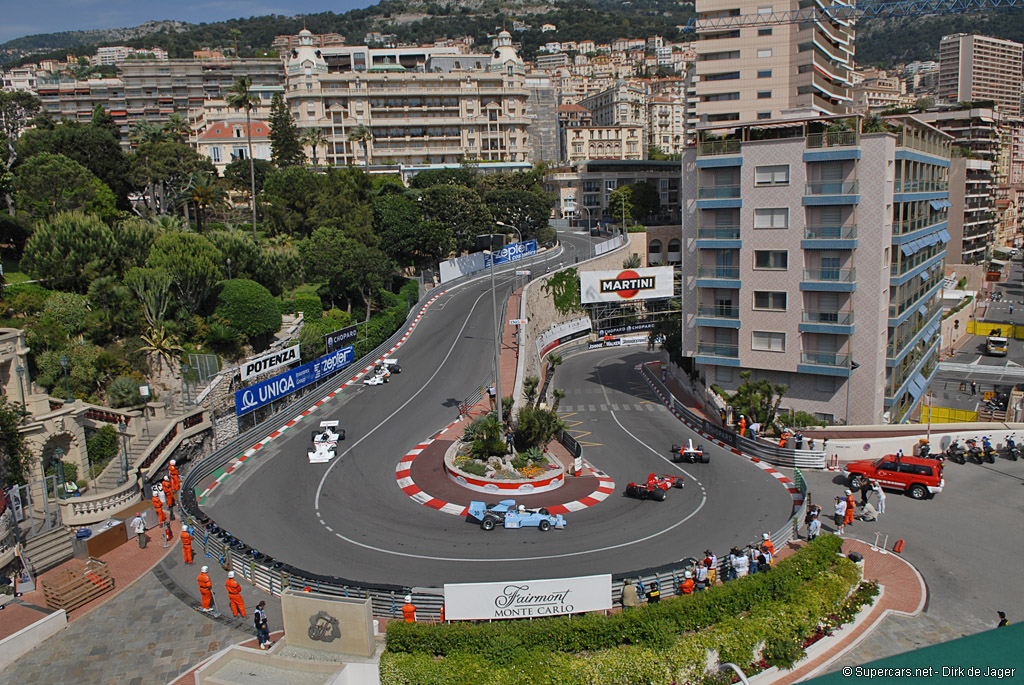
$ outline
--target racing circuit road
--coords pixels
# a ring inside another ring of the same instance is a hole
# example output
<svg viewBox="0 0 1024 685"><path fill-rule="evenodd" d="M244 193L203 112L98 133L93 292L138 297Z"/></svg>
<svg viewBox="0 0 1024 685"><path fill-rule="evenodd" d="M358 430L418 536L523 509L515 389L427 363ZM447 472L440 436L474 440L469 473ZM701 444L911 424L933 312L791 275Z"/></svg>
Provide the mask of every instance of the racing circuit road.
<svg viewBox="0 0 1024 685"><path fill-rule="evenodd" d="M781 526L791 514L790 494L769 475L745 459L702 440L712 463L672 465L667 458L669 444L694 436L649 391L634 366L654 356L641 347L603 350L573 355L558 369L555 384L568 392L560 411L582 442L586 459L616 480L616 493L592 508L567 514L567 528L543 533L535 529L482 531L475 522L427 508L406 496L395 484L395 467L405 453L456 418L458 401L474 392L490 372L493 349L489 279L479 279L449 291L430 306L407 342L396 353L404 369L386 385L371 388L355 383L260 450L210 495L202 507L221 527L265 553L306 571L360 581L423 587L453 582L568 576L599 572L620 573L673 562L711 547L719 553ZM311 431L323 419L339 419L348 434L331 464L309 464L306 454ZM652 471L686 476L685 490L671 490L665 502L638 501L620 495L628 481L644 479ZM510 289L511 276L499 277L499 298ZM280 426L268 420L268 432ZM554 491L551 503L562 502Z"/></svg>

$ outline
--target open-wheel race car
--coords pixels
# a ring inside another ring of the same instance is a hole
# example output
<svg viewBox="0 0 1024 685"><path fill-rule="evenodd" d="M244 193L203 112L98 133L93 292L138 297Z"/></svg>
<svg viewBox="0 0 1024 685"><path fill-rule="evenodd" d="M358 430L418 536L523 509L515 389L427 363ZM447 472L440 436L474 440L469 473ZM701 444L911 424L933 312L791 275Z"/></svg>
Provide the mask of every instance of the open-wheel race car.
<svg viewBox="0 0 1024 685"><path fill-rule="evenodd" d="M651 499L657 501L664 501L671 487L682 489L684 485L684 478L667 474L660 476L652 472L645 483L630 482L626 487L624 495L640 499Z"/></svg>
<svg viewBox="0 0 1024 685"><path fill-rule="evenodd" d="M345 430L338 428L339 420L328 420L320 422L320 428L312 432L312 438L313 448L307 452L310 463L325 463L331 460L335 455L335 451L338 441L345 439Z"/></svg>
<svg viewBox="0 0 1024 685"><path fill-rule="evenodd" d="M681 462L694 463L709 463L710 459L710 455L704 453L702 445L694 446L692 439L688 439L687 444L684 446L673 444L671 448L671 457L673 462L677 463Z"/></svg>
<svg viewBox="0 0 1024 685"><path fill-rule="evenodd" d="M543 508L535 510L528 509L522 505L516 506L515 500L502 500L496 505L487 505L483 502L473 501L468 508L468 515L480 521L480 526L484 531L489 531L500 525L507 529L530 527L535 527L542 531L547 531L553 528L565 528L566 522L561 515L553 515Z"/></svg>
<svg viewBox="0 0 1024 685"><path fill-rule="evenodd" d="M388 382L392 373L401 373L401 368L396 358L386 358L374 366L372 374L367 375L363 382L367 385L380 385Z"/></svg>

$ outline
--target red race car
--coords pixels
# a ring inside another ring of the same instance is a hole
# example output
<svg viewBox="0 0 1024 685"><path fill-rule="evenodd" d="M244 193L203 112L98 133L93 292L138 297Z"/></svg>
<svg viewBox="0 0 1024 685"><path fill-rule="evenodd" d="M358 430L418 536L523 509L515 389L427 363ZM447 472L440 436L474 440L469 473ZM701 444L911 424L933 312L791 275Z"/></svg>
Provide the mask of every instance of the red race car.
<svg viewBox="0 0 1024 685"><path fill-rule="evenodd" d="M657 501L664 501L667 496L668 490L673 487L681 489L684 487L684 478L677 476L666 475L658 476L652 472L645 483L638 483L632 482L627 485L625 491L626 496L642 499L651 499Z"/></svg>

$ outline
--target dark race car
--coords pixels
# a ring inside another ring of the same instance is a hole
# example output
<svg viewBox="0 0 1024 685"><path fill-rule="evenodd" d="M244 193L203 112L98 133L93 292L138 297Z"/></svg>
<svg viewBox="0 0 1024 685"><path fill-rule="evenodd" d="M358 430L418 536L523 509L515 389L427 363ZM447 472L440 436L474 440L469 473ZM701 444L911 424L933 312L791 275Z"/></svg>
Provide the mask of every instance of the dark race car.
<svg viewBox="0 0 1024 685"><path fill-rule="evenodd" d="M652 472L645 483L630 482L626 487L624 495L640 499L651 499L657 501L664 501L671 487L682 489L684 485L684 478L677 476L666 475L658 476Z"/></svg>

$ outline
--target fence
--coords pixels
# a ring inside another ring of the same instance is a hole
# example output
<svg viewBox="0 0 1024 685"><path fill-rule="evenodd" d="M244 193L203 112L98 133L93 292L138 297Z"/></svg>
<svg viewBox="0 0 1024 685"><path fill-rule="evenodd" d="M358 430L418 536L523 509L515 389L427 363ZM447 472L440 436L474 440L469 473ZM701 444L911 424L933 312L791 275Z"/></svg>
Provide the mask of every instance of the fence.
<svg viewBox="0 0 1024 685"><path fill-rule="evenodd" d="M661 382L645 363L641 368L644 378L653 389L668 400L674 412L687 426L745 454L774 465L793 468L818 469L825 469L825 452L821 450L799 450L777 447L743 437L716 424L686 407L681 401L674 397L662 381Z"/></svg>

